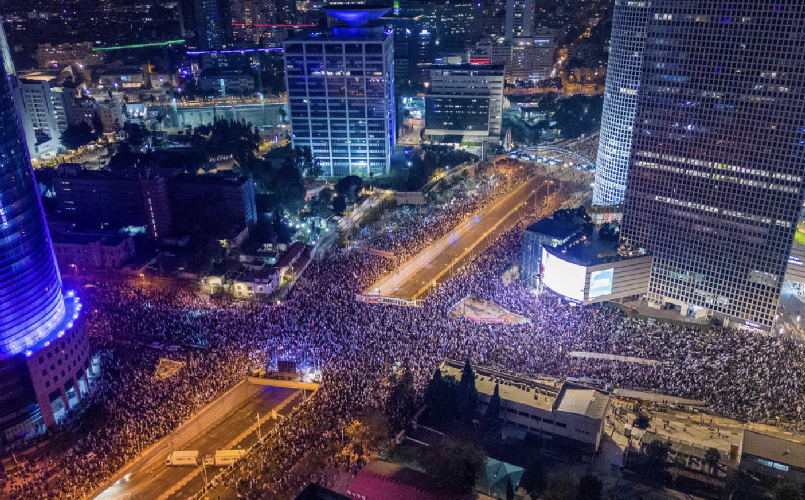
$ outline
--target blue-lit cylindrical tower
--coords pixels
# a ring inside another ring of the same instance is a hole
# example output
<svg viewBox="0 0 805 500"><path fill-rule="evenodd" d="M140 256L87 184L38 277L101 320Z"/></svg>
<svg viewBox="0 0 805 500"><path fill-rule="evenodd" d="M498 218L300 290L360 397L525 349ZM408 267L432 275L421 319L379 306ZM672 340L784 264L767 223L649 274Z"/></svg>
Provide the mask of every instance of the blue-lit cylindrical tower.
<svg viewBox="0 0 805 500"><path fill-rule="evenodd" d="M600 139L595 174L595 181L593 195L593 205L618 205L623 201L626 185L634 122L643 61L643 56L648 22L651 9L651 1L639 2L624 0L615 0L610 50L600 134Z"/></svg>
<svg viewBox="0 0 805 500"><path fill-rule="evenodd" d="M0 83L0 360L28 351L53 332L65 317L65 305L61 289L61 281L33 174L29 155L15 108L9 78L4 73Z"/></svg>

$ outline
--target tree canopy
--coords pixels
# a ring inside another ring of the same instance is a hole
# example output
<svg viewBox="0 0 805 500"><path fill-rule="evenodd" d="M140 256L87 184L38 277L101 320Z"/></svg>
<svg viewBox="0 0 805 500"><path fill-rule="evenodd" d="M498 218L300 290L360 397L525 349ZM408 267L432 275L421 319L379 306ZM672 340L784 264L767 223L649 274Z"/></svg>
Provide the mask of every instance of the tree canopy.
<svg viewBox="0 0 805 500"><path fill-rule="evenodd" d="M87 122L81 122L81 123L70 125L65 129L61 136L61 142L67 149L76 150L96 140L97 139L97 135L93 133L92 127Z"/></svg>
<svg viewBox="0 0 805 500"><path fill-rule="evenodd" d="M473 444L444 438L440 443L430 446L424 458L424 466L426 473L432 477L438 486L449 492L459 494L467 494L472 492L477 481L482 475L486 458L483 452Z"/></svg>

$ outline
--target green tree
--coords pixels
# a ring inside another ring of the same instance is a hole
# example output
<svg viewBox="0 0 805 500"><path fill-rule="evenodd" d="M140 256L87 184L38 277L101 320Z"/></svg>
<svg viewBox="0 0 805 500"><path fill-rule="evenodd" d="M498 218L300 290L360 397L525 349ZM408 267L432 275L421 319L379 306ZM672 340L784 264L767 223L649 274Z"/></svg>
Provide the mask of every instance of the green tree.
<svg viewBox="0 0 805 500"><path fill-rule="evenodd" d="M430 446L424 457L424 468L426 473L432 477L438 486L449 492L457 494L467 494L472 492L483 471L485 460L485 454L473 444L445 438L440 443Z"/></svg>
<svg viewBox="0 0 805 500"><path fill-rule="evenodd" d="M414 386L414 378L412 372L405 367L402 371L395 374L390 380L389 397L386 407L389 426L394 432L405 427L415 408L416 393Z"/></svg>
<svg viewBox="0 0 805 500"><path fill-rule="evenodd" d="M362 179L359 176L351 175L343 178L338 181L335 186L336 192L341 196L345 197L347 202L356 203L358 199L358 195L362 189L363 183Z"/></svg>
<svg viewBox="0 0 805 500"><path fill-rule="evenodd" d="M336 195L335 194L332 204L334 212L338 215L343 215L346 209L346 204L345 197Z"/></svg>
<svg viewBox="0 0 805 500"><path fill-rule="evenodd" d="M103 123L98 113L97 112L93 114L92 121L92 127L95 134L100 135L104 133L104 128Z"/></svg>
<svg viewBox="0 0 805 500"><path fill-rule="evenodd" d="M501 405L501 400L499 394L499 384L496 383L493 393L490 399L490 402L485 411L485 416L489 418L498 419Z"/></svg>
<svg viewBox="0 0 805 500"><path fill-rule="evenodd" d="M84 146L97 139L97 135L93 134L92 128L87 122L82 122L78 124L68 126L62 134L61 137L61 142L67 149L76 150Z"/></svg>
<svg viewBox="0 0 805 500"><path fill-rule="evenodd" d="M660 475L664 470L667 464L669 453L671 449L671 443L666 441L654 440L644 446L644 451L647 457L648 461L649 472L656 477Z"/></svg>
<svg viewBox="0 0 805 500"><path fill-rule="evenodd" d="M603 488L603 483L596 477L587 473L586 475L582 476L578 485L575 498L577 500L600 500Z"/></svg>
<svg viewBox="0 0 805 500"><path fill-rule="evenodd" d="M127 122L129 123L124 124L123 129L127 136L125 143L131 151L139 152L144 144L146 143L151 134L146 127L135 123Z"/></svg>
<svg viewBox="0 0 805 500"><path fill-rule="evenodd" d="M362 414L361 416L349 423L345 429L345 434L349 440L347 446L351 453L360 460L379 450L389 440L389 430L385 418L376 410L372 409Z"/></svg>
<svg viewBox="0 0 805 500"><path fill-rule="evenodd" d="M638 413L636 417L633 422L633 424L636 428L646 430L650 425L650 420L646 414L642 413Z"/></svg>
<svg viewBox="0 0 805 500"><path fill-rule="evenodd" d="M471 421L474 417L478 402L478 393L475 384L475 375L468 361L466 361L462 371L457 391L457 405L460 418L466 423Z"/></svg>
<svg viewBox="0 0 805 500"><path fill-rule="evenodd" d="M274 173L271 179L269 190L274 196L274 201L277 208L286 210L290 213L295 214L303 207L306 194L306 190L299 170L292 164L284 163L283 166Z"/></svg>
<svg viewBox="0 0 805 500"><path fill-rule="evenodd" d="M429 409L435 425L439 426L445 424L454 420L457 414L456 402L457 382L453 376L442 377L441 371L438 368L434 373L433 377L429 383L425 393L425 402Z"/></svg>
<svg viewBox="0 0 805 500"><path fill-rule="evenodd" d="M531 498L538 498L547 485L547 478L545 468L543 462L539 457L535 456L528 463L520 480L520 486L524 488Z"/></svg>
<svg viewBox="0 0 805 500"><path fill-rule="evenodd" d="M803 500L803 494L801 488L796 484L788 482L779 483L774 490L774 496L775 500Z"/></svg>
<svg viewBox="0 0 805 500"><path fill-rule="evenodd" d="M566 474L560 474L562 475L551 476L547 482L545 489L541 497L544 500L565 500L574 498L577 488L575 482L572 477Z"/></svg>
<svg viewBox="0 0 805 500"><path fill-rule="evenodd" d="M717 469L721 459L721 454L719 450L715 448L709 447L705 452L704 461L708 468L708 483L710 477L715 469L717 476L718 469Z"/></svg>

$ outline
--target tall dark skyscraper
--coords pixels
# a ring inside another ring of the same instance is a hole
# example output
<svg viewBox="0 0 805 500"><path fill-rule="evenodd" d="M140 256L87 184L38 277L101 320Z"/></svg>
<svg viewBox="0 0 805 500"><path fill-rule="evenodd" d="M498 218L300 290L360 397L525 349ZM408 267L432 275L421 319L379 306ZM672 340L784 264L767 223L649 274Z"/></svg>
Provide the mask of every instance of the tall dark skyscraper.
<svg viewBox="0 0 805 500"><path fill-rule="evenodd" d="M9 78L5 73L0 84L0 420L1 442L23 433L36 432L53 423L75 405L88 387L89 347L85 333L72 325L81 307L73 293L63 297L62 285L25 142L14 106Z"/></svg>
<svg viewBox="0 0 805 500"><path fill-rule="evenodd" d="M654 256L648 299L678 306L685 315L708 313L752 327L769 328L773 323L795 229L805 193L805 45L805 5L801 0L745 1L653 1L648 22L626 192L622 234L629 247L651 251Z"/></svg>
<svg viewBox="0 0 805 500"><path fill-rule="evenodd" d="M207 50L220 50L226 42L226 37L231 25L229 2L225 0L195 0L196 30L199 48Z"/></svg>

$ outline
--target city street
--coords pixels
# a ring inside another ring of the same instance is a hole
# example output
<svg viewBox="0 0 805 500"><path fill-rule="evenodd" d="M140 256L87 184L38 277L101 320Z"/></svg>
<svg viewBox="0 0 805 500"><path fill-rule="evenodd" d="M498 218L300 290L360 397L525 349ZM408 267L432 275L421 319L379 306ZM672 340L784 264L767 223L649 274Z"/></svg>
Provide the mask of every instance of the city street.
<svg viewBox="0 0 805 500"><path fill-rule="evenodd" d="M268 432L275 424L275 420L270 419L271 410L284 405L278 413L287 415L301 400L301 392L290 389L256 385L243 381L229 392L198 413L182 426L147 450L141 458L120 471L96 498L105 500L118 499L160 499L181 493L181 498L186 498L196 493L202 486L202 472L201 461L205 455L212 455L219 449L247 448L256 441L256 426L259 413L261 422L260 433ZM199 467L170 467L166 465L166 457L174 450L199 450ZM221 468L207 466L206 472L208 479L212 478Z"/></svg>
<svg viewBox="0 0 805 500"><path fill-rule="evenodd" d="M558 188L558 181L537 177L528 181L504 197L458 226L448 234L393 272L391 276L372 286L366 291L366 295L378 295L406 299L422 298L429 295L431 286L450 278L453 267L459 269L464 261L485 250L491 242L525 216L528 211L519 209L533 204L541 208L540 216L544 216L559 207L554 197L550 199L549 206L545 207L546 195L555 193Z"/></svg>

